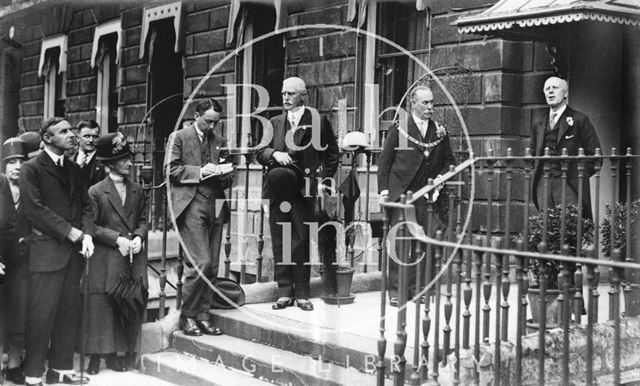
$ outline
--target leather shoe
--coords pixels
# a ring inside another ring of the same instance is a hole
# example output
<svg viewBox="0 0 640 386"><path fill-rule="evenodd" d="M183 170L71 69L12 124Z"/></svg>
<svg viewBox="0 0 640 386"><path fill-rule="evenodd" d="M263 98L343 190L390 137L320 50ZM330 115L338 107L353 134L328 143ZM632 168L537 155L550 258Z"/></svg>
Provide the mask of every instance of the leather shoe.
<svg viewBox="0 0 640 386"><path fill-rule="evenodd" d="M223 334L222 330L216 327L212 326L208 320L198 320L197 323L198 327L200 328L201 332L207 335L221 335Z"/></svg>
<svg viewBox="0 0 640 386"><path fill-rule="evenodd" d="M294 305L294 299L292 298L285 297L281 297L272 305L272 309L277 310L283 309Z"/></svg>
<svg viewBox="0 0 640 386"><path fill-rule="evenodd" d="M85 384L89 382L89 377L82 377L79 375L74 373L72 374L62 374L54 370L50 369L46 372L45 382L48 384L56 384L61 383L71 385L79 385L83 383Z"/></svg>
<svg viewBox="0 0 640 386"><path fill-rule="evenodd" d="M181 324L181 328L183 332L185 335L196 336L201 336L202 332L198 326L196 321L194 318L186 317L181 317L180 324Z"/></svg>
<svg viewBox="0 0 640 386"><path fill-rule="evenodd" d="M122 372L127 371L127 369L123 362L124 357L120 357L114 354L111 354L105 358L106 366L107 368L117 372Z"/></svg>
<svg viewBox="0 0 640 386"><path fill-rule="evenodd" d="M16 367L8 369L5 372L5 380L12 382L12 383L20 385L25 384L25 377L23 373L23 369L20 367Z"/></svg>
<svg viewBox="0 0 640 386"><path fill-rule="evenodd" d="M90 375L94 375L99 373L100 369L101 356L99 355L90 355L90 361L87 368L86 372Z"/></svg>
<svg viewBox="0 0 640 386"><path fill-rule="evenodd" d="M392 296L389 298L389 302L390 306L394 307L398 307L398 297L396 296Z"/></svg>
<svg viewBox="0 0 640 386"><path fill-rule="evenodd" d="M301 309L304 311L312 311L314 308L313 304L307 299L296 299L296 305Z"/></svg>

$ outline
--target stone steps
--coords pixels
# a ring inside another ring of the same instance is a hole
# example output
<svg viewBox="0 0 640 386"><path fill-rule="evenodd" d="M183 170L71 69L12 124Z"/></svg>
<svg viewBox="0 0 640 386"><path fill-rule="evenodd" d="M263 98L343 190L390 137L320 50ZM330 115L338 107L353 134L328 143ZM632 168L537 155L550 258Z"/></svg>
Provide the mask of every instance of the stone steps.
<svg viewBox="0 0 640 386"><path fill-rule="evenodd" d="M183 386L263 386L272 385L271 383L255 378L249 373L226 368L224 366L213 364L205 360L179 352L173 351L166 351L142 356L142 371L146 374Z"/></svg>

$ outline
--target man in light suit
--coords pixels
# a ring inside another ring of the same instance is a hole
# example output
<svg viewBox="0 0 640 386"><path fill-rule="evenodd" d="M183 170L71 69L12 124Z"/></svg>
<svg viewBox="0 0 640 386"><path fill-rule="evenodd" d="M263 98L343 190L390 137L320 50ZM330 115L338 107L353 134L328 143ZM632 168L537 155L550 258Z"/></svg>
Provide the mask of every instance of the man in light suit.
<svg viewBox="0 0 640 386"><path fill-rule="evenodd" d="M550 156L562 156L562 149L567 148L569 156L577 156L579 148L583 148L585 155L595 155L595 148L600 148L600 143L593 127L587 116L580 112L573 109L567 105L568 95L568 85L566 81L557 77L550 77L544 84L543 92L549 109L542 119L533 126L531 134L531 148L534 156L543 156L547 146L550 150ZM550 162L550 174L547 198L547 207L551 208L562 203L562 197L561 162ZM577 204L579 179L577 162L573 161L568 163L567 177L566 204ZM589 185L589 177L594 174L594 161L585 163L585 173L582 182L582 194L583 218L592 218L592 214ZM544 185L543 181L544 167L544 162L537 162L535 169L533 185L533 201L538 209L542 209L544 204Z"/></svg>
<svg viewBox="0 0 640 386"><path fill-rule="evenodd" d="M90 120L88 121L82 121L78 123L78 143L79 147L78 152L74 155L73 160L80 166L85 184L87 189L99 182L103 180L106 175L103 164L96 158L96 148L95 143L100 135L100 128L97 122Z"/></svg>
<svg viewBox="0 0 640 386"><path fill-rule="evenodd" d="M411 113L407 120L406 127L391 127L380 157L378 169L378 186L381 196L386 198L390 201L398 201L401 195L410 191L414 192L425 186L430 178L434 179L448 171L450 165L455 164L455 158L451 148L448 134L444 128L432 119L433 111L433 94L430 88L424 85L419 85L412 90L410 96L410 107ZM391 306L397 306L398 302L399 266L395 259L390 259L389 274L389 297ZM415 202L417 222L424 228L427 224L427 213L428 203L426 198L422 197ZM409 271L408 293L411 298L416 290L415 276L417 265L411 265L406 267ZM445 194L440 194L435 207L445 205L448 199ZM390 224L395 224L399 219L399 211L393 210ZM434 228L444 229L447 223L437 220L437 215ZM435 234L436 229L429 229L429 235Z"/></svg>
<svg viewBox="0 0 640 386"><path fill-rule="evenodd" d="M284 113L270 120L273 132L264 133L272 136L270 142L257 152L257 160L269 169L263 188L263 198L269 199L269 220L274 258L276 263L275 275L278 286L279 299L272 305L273 309L283 309L296 303L299 308L306 311L313 311L313 305L309 300L309 288L310 272L309 259L309 226L304 223L314 221L314 198L318 192L318 178L323 184L336 173L339 160L339 151L336 140L328 120L321 119L317 111L304 105L307 95L305 82L299 78L294 77L283 80L282 91ZM291 234L288 245L283 245L283 235L285 229L283 224L290 224ZM291 261L284 261L283 247L289 248Z"/></svg>
<svg viewBox="0 0 640 386"><path fill-rule="evenodd" d="M183 290L183 301L181 313L181 328L185 334L196 336L204 334L219 335L223 332L210 324L209 313L212 302L213 291L191 263L195 263L205 277L212 282L218 275L219 260L224 222L228 208L225 201L225 189L232 183L232 174L222 166L228 154L225 138L214 132L214 126L221 120L222 108L218 102L212 99L205 99L196 106L195 121L192 125L172 133L169 138L165 161L164 171L169 173L171 204L176 224L188 252L186 262Z"/></svg>
<svg viewBox="0 0 640 386"><path fill-rule="evenodd" d="M27 384L41 384L45 362L48 358L47 383L80 384L82 380L73 370L73 356L80 313L80 278L84 263L82 255L89 259L93 252L92 236L94 232L91 205L87 192L82 180L80 168L64 157L64 152L73 145L74 138L69 122L56 116L45 121L40 132L45 149L22 166L19 181L21 202L32 233L26 238L30 247L29 262L29 291L27 308L26 347L24 370Z"/></svg>

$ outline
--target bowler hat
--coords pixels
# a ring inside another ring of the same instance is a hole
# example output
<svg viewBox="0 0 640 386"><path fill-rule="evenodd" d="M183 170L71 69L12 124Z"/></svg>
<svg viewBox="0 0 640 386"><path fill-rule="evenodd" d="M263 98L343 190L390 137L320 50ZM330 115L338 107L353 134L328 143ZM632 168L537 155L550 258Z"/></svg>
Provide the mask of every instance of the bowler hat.
<svg viewBox="0 0 640 386"><path fill-rule="evenodd" d="M39 133L35 131L29 131L22 134L19 138L24 142L25 146L25 151L29 159L34 157L40 152L41 137Z"/></svg>
<svg viewBox="0 0 640 386"><path fill-rule="evenodd" d="M245 303L245 294L241 286L233 280L225 278L216 278L213 283L217 290L229 299L229 301L226 300L215 291L213 292L212 308L219 309L229 309L244 305Z"/></svg>
<svg viewBox="0 0 640 386"><path fill-rule="evenodd" d="M96 151L96 157L98 160L105 161L116 160L130 155L131 153L130 149L124 134L120 132L106 134L98 138L95 143Z"/></svg>
<svg viewBox="0 0 640 386"><path fill-rule="evenodd" d="M302 177L302 173L297 166L293 165L289 166L278 166L270 169L265 179L264 184L263 196L270 199L275 198L279 199L290 198L298 192L302 186L303 179Z"/></svg>
<svg viewBox="0 0 640 386"><path fill-rule="evenodd" d="M2 146L2 162L7 161L11 159L26 159L26 154L24 144L22 140L16 137L7 139Z"/></svg>

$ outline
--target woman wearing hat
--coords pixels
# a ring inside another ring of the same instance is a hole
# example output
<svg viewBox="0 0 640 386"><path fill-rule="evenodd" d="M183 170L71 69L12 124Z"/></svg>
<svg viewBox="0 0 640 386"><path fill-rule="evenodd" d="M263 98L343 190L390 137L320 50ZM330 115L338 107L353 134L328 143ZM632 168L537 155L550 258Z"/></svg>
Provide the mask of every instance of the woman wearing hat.
<svg viewBox="0 0 640 386"><path fill-rule="evenodd" d="M8 348L8 364L5 373L5 379L17 384L23 384L25 380L21 366L21 360L25 344L24 340L28 283L28 253L26 244L18 242L26 233L26 222L21 212L20 203L19 178L21 165L27 160L26 144L20 138L9 138L2 146L2 170L4 175L0 184L1 218L2 243L0 254L6 267L6 274L3 280L4 304L3 308L6 331L5 337Z"/></svg>
<svg viewBox="0 0 640 386"><path fill-rule="evenodd" d="M90 361L87 371L91 375L100 371L100 359L104 356L108 368L118 371L126 371L128 365L125 354L133 355L142 321L142 315L132 324L123 325L120 310L113 307L108 294L118 283L122 276L140 279L145 289L148 289L147 272L147 257L142 245L147 233L146 208L145 196L140 185L129 180L132 166L131 153L125 137L122 133L110 133L96 140L96 157L104 164L107 176L89 189L89 195L92 201L96 231L94 256L89 262L88 289L88 311L85 316L87 329L86 334L86 353L90 354Z"/></svg>

